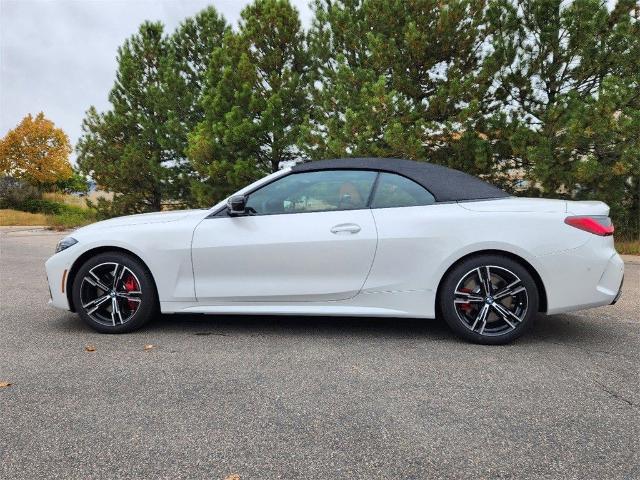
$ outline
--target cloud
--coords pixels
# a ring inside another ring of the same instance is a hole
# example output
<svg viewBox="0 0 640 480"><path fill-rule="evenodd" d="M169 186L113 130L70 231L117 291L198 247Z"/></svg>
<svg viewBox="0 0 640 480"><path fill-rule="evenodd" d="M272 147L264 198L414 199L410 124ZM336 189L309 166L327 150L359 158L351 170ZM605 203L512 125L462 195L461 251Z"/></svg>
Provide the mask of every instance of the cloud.
<svg viewBox="0 0 640 480"><path fill-rule="evenodd" d="M128 37L136 32L140 24L146 20L163 22L167 32L172 32L181 21L212 4L232 25L236 25L241 11L248 1L224 0L0 0L0 137L16 125L28 113L36 114L41 111L57 125L65 130L74 145L81 133L81 123L85 112L92 104L100 111L110 108L107 98L115 77L117 48ZM311 13L305 0L291 1L300 12L304 26L310 25Z"/></svg>

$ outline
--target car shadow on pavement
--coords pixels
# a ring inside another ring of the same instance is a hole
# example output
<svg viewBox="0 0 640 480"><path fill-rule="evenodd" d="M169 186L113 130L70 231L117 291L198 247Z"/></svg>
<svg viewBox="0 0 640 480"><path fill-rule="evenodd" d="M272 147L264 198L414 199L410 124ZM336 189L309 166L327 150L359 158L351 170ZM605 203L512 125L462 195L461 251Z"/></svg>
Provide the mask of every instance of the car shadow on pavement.
<svg viewBox="0 0 640 480"><path fill-rule="evenodd" d="M369 337L382 336L392 338L420 338L456 342L464 342L456 337L441 318L435 319L372 317L244 315L166 314L162 314L155 318L139 332L156 335L233 336L259 336L263 335L278 336L350 336ZM538 343L543 342L581 344L588 346L594 342L594 325L578 315L564 315L551 316L539 315L536 319L533 329L517 341L524 343ZM53 328L69 332L86 333L94 333L76 314L67 313L62 316ZM606 341L606 330L598 329L598 342Z"/></svg>
<svg viewBox="0 0 640 480"><path fill-rule="evenodd" d="M258 334L285 335L309 335L320 334L333 336L346 335L381 335L397 337L411 337L422 336L443 338L448 337L450 333L444 321L429 319L395 318L385 318L321 316L240 315L162 315L146 328L198 335L217 334Z"/></svg>
<svg viewBox="0 0 640 480"><path fill-rule="evenodd" d="M194 335L198 336L215 335L314 335L319 334L331 336L348 335L360 335L364 336L383 335L394 337L411 337L454 338L443 320L437 319L393 318L365 317L250 315L167 314L160 314L139 331L162 335ZM85 324L76 314L67 313L60 316L59 320L53 324L53 328L69 332L92 332L91 328Z"/></svg>

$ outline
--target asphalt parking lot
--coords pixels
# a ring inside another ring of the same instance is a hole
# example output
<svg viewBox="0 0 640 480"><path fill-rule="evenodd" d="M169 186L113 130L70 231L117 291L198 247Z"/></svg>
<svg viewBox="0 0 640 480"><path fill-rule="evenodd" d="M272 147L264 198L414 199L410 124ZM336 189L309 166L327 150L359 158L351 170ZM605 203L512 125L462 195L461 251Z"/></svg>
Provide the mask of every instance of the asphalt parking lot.
<svg viewBox="0 0 640 480"><path fill-rule="evenodd" d="M43 264L61 235L49 232L5 232L0 234L0 381L13 384L0 389L0 479L105 479L118 478L187 479L283 479L563 478L590 479L640 479L640 263L627 263L624 295L616 306L538 319L531 335L503 348L472 345L456 340L441 321L333 318L163 316L141 332L119 336L99 335L83 325L76 315L50 308Z"/></svg>

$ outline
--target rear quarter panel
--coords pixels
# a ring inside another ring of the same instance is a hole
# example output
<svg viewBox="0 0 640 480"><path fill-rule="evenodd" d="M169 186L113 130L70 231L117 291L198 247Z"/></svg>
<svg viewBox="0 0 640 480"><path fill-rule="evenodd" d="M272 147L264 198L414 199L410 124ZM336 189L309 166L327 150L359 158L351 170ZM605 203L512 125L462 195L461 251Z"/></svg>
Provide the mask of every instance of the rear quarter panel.
<svg viewBox="0 0 640 480"><path fill-rule="evenodd" d="M442 277L451 266L466 255L486 250L498 250L508 252L523 258L535 268L545 284L548 276L552 274L543 257L579 247L588 241L581 232L564 224L565 213L562 208L539 212L505 211L481 211L465 209L461 204L454 203L415 207L377 209L373 210L379 237L376 255L370 274L362 292L370 293L420 291L424 292L426 314L432 316L434 312L436 291Z"/></svg>

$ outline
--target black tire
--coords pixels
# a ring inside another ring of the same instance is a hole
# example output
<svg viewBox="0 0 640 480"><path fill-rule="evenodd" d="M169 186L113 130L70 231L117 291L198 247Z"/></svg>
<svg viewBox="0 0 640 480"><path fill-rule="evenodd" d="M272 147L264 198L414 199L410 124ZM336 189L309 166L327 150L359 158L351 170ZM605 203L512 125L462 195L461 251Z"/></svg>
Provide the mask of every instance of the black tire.
<svg viewBox="0 0 640 480"><path fill-rule="evenodd" d="M479 255L465 259L453 267L447 274L439 288L439 310L449 327L461 338L475 343L492 345L505 344L518 338L531 328L538 312L539 296L535 281L524 266L511 258L499 255ZM486 282L486 278L491 278L490 283ZM484 294L487 288L490 294Z"/></svg>
<svg viewBox="0 0 640 480"><path fill-rule="evenodd" d="M77 312L84 322L97 331L104 333L127 333L139 329L154 317L159 312L156 288L151 274L148 269L135 258L122 252L107 252L92 257L82 265L75 276L72 288L73 301ZM118 278L114 281L114 272Z"/></svg>

